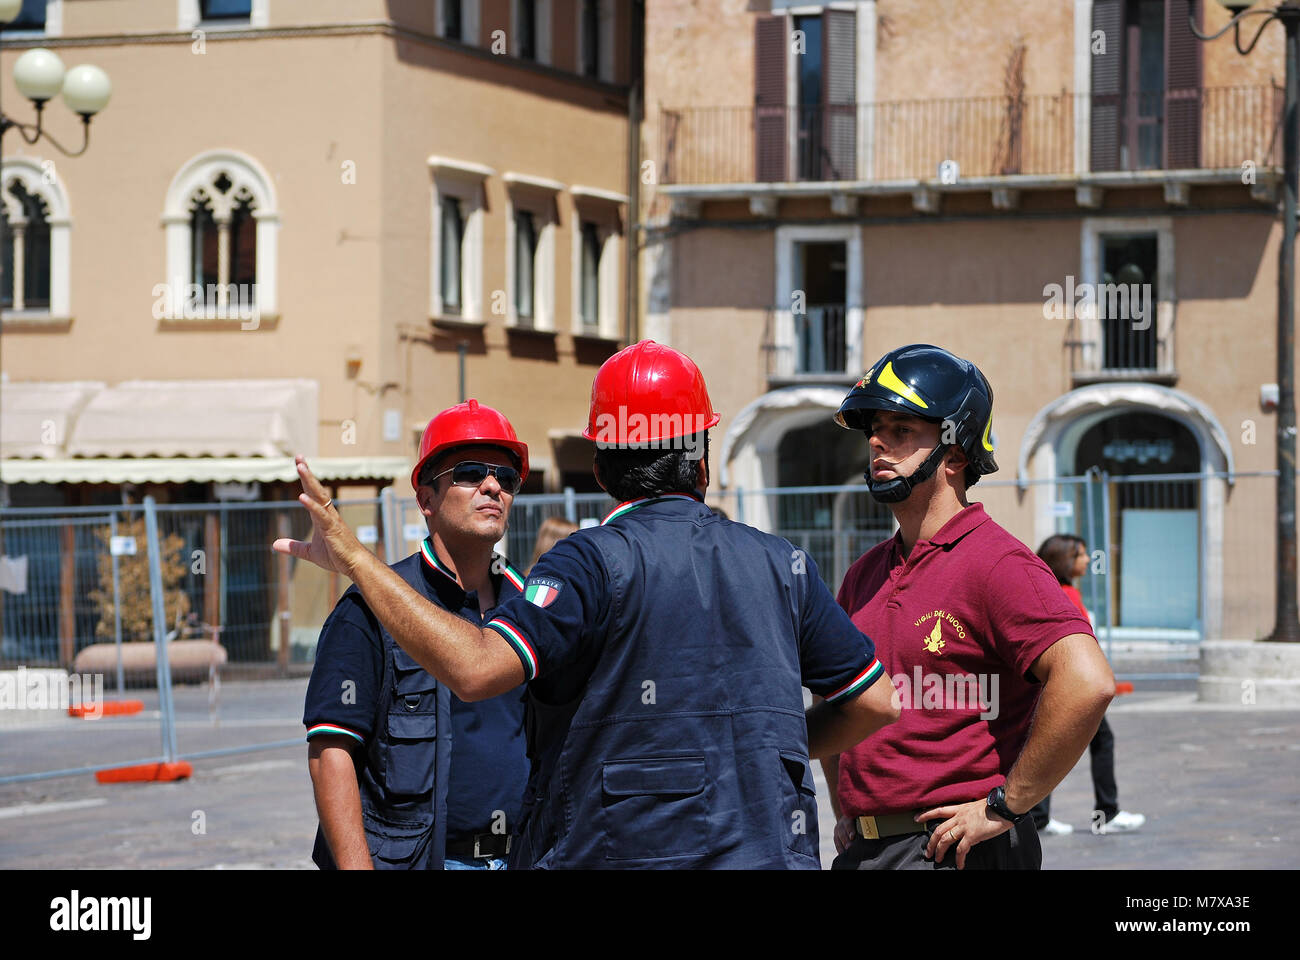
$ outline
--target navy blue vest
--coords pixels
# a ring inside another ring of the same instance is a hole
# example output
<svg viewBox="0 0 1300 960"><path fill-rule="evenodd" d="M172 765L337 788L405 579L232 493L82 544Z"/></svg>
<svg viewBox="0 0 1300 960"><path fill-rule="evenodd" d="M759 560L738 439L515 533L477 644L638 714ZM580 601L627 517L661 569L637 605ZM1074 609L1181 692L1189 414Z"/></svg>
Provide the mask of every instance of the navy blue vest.
<svg viewBox="0 0 1300 960"><path fill-rule="evenodd" d="M518 842L511 855L511 867L564 868L820 868L815 790L808 754L800 669L800 622L811 578L794 573L790 542L717 517L704 505L675 498L648 502L585 534L598 548L608 580L607 610L586 660L529 684L527 727L532 770Z"/></svg>
<svg viewBox="0 0 1300 960"><path fill-rule="evenodd" d="M447 800L452 744L451 693L397 644L379 620L366 608L372 627L381 637L383 649L383 678L377 700L374 726L364 754L356 755L362 819L375 869L443 869L446 842ZM418 593L445 609L446 605L421 569L426 562L418 552L391 566ZM335 867L322 829L318 828L312 859L324 869ZM508 574L517 585L521 578L511 567ZM505 591L504 578L498 585L498 598Z"/></svg>

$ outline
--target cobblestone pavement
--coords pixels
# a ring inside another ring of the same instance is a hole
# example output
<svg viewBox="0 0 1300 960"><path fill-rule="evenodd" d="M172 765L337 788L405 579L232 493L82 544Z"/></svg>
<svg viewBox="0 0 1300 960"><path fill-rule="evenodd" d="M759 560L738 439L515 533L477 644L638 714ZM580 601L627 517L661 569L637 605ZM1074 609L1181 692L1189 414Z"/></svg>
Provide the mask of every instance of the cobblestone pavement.
<svg viewBox="0 0 1300 960"><path fill-rule="evenodd" d="M1046 869L1300 868L1300 710L1200 706L1189 691L1139 693L1118 699L1110 711L1122 808L1147 815L1147 824L1135 834L1096 836L1089 831L1092 791L1086 756L1053 795L1053 814L1076 827L1072 837L1043 837ZM179 783L101 785L85 774L0 787L0 868L307 868L316 821L303 744L290 747L194 761L195 777ZM159 739L157 718L148 714L88 721L67 721L0 727L0 775L92 763L98 758L124 761L157 755ZM177 688L178 736L181 753L301 737L300 712L305 681L224 686L218 725L214 727L202 688ZM819 764L814 764L819 788L823 865L833 860L832 822Z"/></svg>

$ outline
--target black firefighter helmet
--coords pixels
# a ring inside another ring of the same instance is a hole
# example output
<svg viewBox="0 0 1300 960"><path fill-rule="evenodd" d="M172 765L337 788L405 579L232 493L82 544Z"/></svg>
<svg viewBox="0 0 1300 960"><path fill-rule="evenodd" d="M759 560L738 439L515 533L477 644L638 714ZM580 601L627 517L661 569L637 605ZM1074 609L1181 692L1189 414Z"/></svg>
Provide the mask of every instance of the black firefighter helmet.
<svg viewBox="0 0 1300 960"><path fill-rule="evenodd" d="M880 358L846 396L835 416L838 425L870 434L872 412L879 410L910 414L943 425L944 437L961 448L969 461L968 485L997 470L991 433L993 392L986 378L975 365L941 348L926 344L914 344L894 349ZM876 482L869 469L865 476L874 499L888 503L904 501L915 486L933 475L949 446L941 442L911 476Z"/></svg>

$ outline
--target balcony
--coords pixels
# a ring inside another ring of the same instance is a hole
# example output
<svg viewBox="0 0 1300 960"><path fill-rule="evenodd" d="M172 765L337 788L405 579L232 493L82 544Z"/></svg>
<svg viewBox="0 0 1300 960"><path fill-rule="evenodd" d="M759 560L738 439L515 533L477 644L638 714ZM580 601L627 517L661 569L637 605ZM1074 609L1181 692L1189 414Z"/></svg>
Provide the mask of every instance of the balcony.
<svg viewBox="0 0 1300 960"><path fill-rule="evenodd" d="M1244 160L1274 180L1280 160L1281 89L1270 85L1195 89L1161 94L1158 103L1147 96L1102 98L1067 93L1009 98L1004 96L888 102L826 107L696 107L662 110L660 121L660 183L669 195L710 196L698 187L836 184L836 189L869 192L872 185L890 185L900 192L923 182L977 189L980 180L1003 179L1006 186L1065 186L1095 177L1100 182L1148 182L1168 171L1218 172L1240 184Z"/></svg>
<svg viewBox="0 0 1300 960"><path fill-rule="evenodd" d="M837 383L855 381L859 375L856 358L851 362L848 333L849 310L842 304L810 305L801 314L779 309L769 309L762 349L766 356L767 379L771 385L786 385L802 383Z"/></svg>
<svg viewBox="0 0 1300 960"><path fill-rule="evenodd" d="M1170 304L1161 304L1155 322L1143 329L1124 317L1078 317L1069 323L1064 346L1068 353L1071 376L1075 386L1101 382L1138 381L1172 384L1178 379L1173 354L1173 328Z"/></svg>

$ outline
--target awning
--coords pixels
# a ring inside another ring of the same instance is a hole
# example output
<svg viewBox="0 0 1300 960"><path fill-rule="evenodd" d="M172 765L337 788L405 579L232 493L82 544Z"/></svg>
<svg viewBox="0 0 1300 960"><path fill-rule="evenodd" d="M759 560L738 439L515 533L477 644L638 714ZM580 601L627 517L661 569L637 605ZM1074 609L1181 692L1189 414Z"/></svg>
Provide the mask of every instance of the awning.
<svg viewBox="0 0 1300 960"><path fill-rule="evenodd" d="M121 458L10 460L0 463L0 483L103 483L260 482L297 482L293 457L200 458ZM352 480L393 480L408 476L413 464L405 457L309 458L309 465L316 476L323 481Z"/></svg>
<svg viewBox="0 0 1300 960"><path fill-rule="evenodd" d="M82 381L78 382L5 382L0 385L0 408L3 418L0 422L0 458L58 457L63 454L64 445L76 419L92 397L106 389L104 382Z"/></svg>
<svg viewBox="0 0 1300 960"><path fill-rule="evenodd" d="M318 386L314 380L242 380L127 381L94 394L77 417L63 451L67 457L200 458L292 457L296 452L311 457L316 451Z"/></svg>

